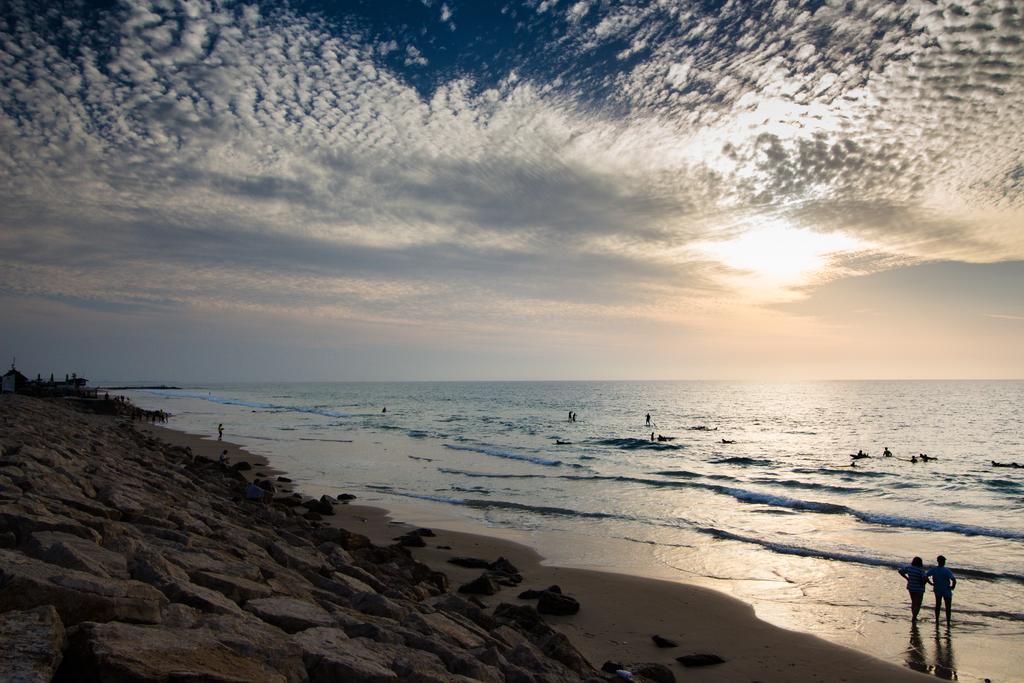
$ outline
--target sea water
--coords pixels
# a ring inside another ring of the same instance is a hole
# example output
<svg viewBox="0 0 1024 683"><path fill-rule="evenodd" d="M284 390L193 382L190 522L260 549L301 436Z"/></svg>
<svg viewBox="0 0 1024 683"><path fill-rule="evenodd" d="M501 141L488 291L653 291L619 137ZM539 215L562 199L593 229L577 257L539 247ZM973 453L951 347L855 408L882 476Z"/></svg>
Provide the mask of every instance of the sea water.
<svg viewBox="0 0 1024 683"><path fill-rule="evenodd" d="M937 676L1024 681L1024 469L993 468L992 460L1024 462L1024 381L879 381L782 383L688 382L508 382L245 384L128 392L137 405L169 411L173 428L212 436L223 422L226 438L264 455L310 492L351 492L368 504L442 506L453 515L492 529L512 529L535 540L544 555L561 564L642 574L710 585L751 603L761 617L788 628L806 631ZM931 595L926 595L921 627L911 630L904 583L894 570L919 554L929 567L943 553L960 581L954 597L954 629L934 624ZM872 456L852 464L851 454L862 450ZM924 452L935 460L910 462Z"/></svg>

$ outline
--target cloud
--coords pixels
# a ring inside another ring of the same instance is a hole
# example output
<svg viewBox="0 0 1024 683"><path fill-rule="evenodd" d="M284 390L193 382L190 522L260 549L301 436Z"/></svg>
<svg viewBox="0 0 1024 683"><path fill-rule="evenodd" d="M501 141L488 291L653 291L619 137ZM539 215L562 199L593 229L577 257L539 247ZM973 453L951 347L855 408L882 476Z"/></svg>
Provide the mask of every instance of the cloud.
<svg viewBox="0 0 1024 683"><path fill-rule="evenodd" d="M694 246L770 225L851 236L870 247L831 256L831 271L816 283L942 258L986 262L1024 257L1021 112L1024 53L1021 12L1013 4L853 3L815 7L802 3L732 3L713 13L674 4L532 3L532 13L510 8L525 35L478 56L481 75L513 63L499 78L486 78L444 56L454 38L410 30L378 37L358 23L251 5L138 3L73 15L15 1L0 23L0 247L19 261L0 275L0 290L14 295L155 311L193 307L307 311L339 319L509 324L524 320L554 325L635 318L691 324L698 306L728 299L727 265L694 254ZM433 21L451 22L454 6L425 2ZM418 74L434 79L428 94L412 85Z"/></svg>

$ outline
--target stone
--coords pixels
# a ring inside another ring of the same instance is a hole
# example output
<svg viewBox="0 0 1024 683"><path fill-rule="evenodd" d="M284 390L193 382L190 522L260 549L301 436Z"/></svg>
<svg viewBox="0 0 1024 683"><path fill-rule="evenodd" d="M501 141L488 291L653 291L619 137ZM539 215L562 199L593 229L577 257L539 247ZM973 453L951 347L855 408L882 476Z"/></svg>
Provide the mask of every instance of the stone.
<svg viewBox="0 0 1024 683"><path fill-rule="evenodd" d="M549 591L543 591L540 596L537 609L541 614L564 615L572 615L579 612L580 606L579 602L575 599L569 596Z"/></svg>
<svg viewBox="0 0 1024 683"><path fill-rule="evenodd" d="M513 624L526 633L547 633L550 628L536 609L527 605L515 605L507 603L500 603L494 610L494 618L501 622Z"/></svg>
<svg viewBox="0 0 1024 683"><path fill-rule="evenodd" d="M245 602L244 608L261 619L280 628L288 633L296 633L314 627L326 627L334 625L334 621L330 614L320 606L307 602L291 598L278 597L262 598Z"/></svg>
<svg viewBox="0 0 1024 683"><path fill-rule="evenodd" d="M482 574L480 577L459 587L458 591L459 593L479 595L493 595L497 593L499 589L493 578L487 574Z"/></svg>
<svg viewBox="0 0 1024 683"><path fill-rule="evenodd" d="M691 654L678 657L675 659L686 667L700 667L723 663L726 661L719 656L714 654Z"/></svg>
<svg viewBox="0 0 1024 683"><path fill-rule="evenodd" d="M635 675L640 676L654 683L676 683L676 679L675 675L669 667L661 663L652 662L630 664L627 668Z"/></svg>
<svg viewBox="0 0 1024 683"><path fill-rule="evenodd" d="M435 532L428 528L419 528L411 532L420 536L425 537L436 537Z"/></svg>
<svg viewBox="0 0 1024 683"><path fill-rule="evenodd" d="M329 498L325 495L318 499L311 499L302 503L302 505L310 511L321 515L328 516L334 515L333 506Z"/></svg>
<svg viewBox="0 0 1024 683"><path fill-rule="evenodd" d="M38 531L31 534L24 546L26 554L51 564L83 571L96 575L120 578L128 578L127 562L123 555L106 549L87 539L63 532L45 531Z"/></svg>
<svg viewBox="0 0 1024 683"><path fill-rule="evenodd" d="M657 647L662 648L670 648L677 647L678 643L673 640L665 638L659 635L653 635L652 640Z"/></svg>
<svg viewBox="0 0 1024 683"><path fill-rule="evenodd" d="M491 563L488 568L492 571L509 575L515 575L519 574L519 571L510 561L503 557L499 557L497 560Z"/></svg>
<svg viewBox="0 0 1024 683"><path fill-rule="evenodd" d="M479 558L457 556L447 559L448 563L461 567L486 569L490 568L490 562Z"/></svg>
<svg viewBox="0 0 1024 683"><path fill-rule="evenodd" d="M627 668L622 663L611 660L608 660L603 663L601 667L601 671L613 674L620 670L624 670Z"/></svg>
<svg viewBox="0 0 1024 683"><path fill-rule="evenodd" d="M54 676L61 661L65 638L64 627L57 612L52 605L45 605L31 610L0 612L0 670L3 680L24 683L49 683Z"/></svg>
<svg viewBox="0 0 1024 683"><path fill-rule="evenodd" d="M357 498L354 494L343 493L337 495L337 500L344 502L354 500Z"/></svg>
<svg viewBox="0 0 1024 683"><path fill-rule="evenodd" d="M77 679L76 673L89 672L94 680L115 681L147 681L200 680L212 683L242 683L246 681L285 683L288 679L262 662L234 652L219 641L213 633L205 629L170 629L115 623L104 624L85 623L72 634L61 671L70 680Z"/></svg>
<svg viewBox="0 0 1024 683"><path fill-rule="evenodd" d="M536 643L537 647L546 655L559 662L575 673L584 676L593 673L593 668L582 655L571 643L566 635L560 632L551 630L548 634L539 638Z"/></svg>
<svg viewBox="0 0 1024 683"><path fill-rule="evenodd" d="M310 683L333 683L337 681L343 681L355 683L387 683L398 680L398 675L390 669L388 658L365 647L361 639L350 639L342 629L332 628L312 628L294 636L294 640L300 647Z"/></svg>
<svg viewBox="0 0 1024 683"><path fill-rule="evenodd" d="M247 471L252 470L251 464L246 461L239 461L232 466L233 471Z"/></svg>
<svg viewBox="0 0 1024 683"><path fill-rule="evenodd" d="M546 591L559 594L562 592L558 585L553 585L545 589L531 589L521 592L517 597L520 599L528 600L539 599L542 593Z"/></svg>
<svg viewBox="0 0 1024 683"><path fill-rule="evenodd" d="M394 539L401 545L405 547L426 547L426 543L420 535L413 532L411 532Z"/></svg>
<svg viewBox="0 0 1024 683"><path fill-rule="evenodd" d="M278 476L276 480L279 482L286 483L292 483L292 479L284 476Z"/></svg>
<svg viewBox="0 0 1024 683"><path fill-rule="evenodd" d="M159 623L161 607L169 601L159 590L141 582L96 576L60 567L36 560L11 550L0 550L0 611L32 608L44 604L54 604L64 625L69 626L85 621L120 621L140 623Z"/></svg>
<svg viewBox="0 0 1024 683"><path fill-rule="evenodd" d="M272 542L267 548L268 554L279 564L285 567L295 569L299 571L318 574L327 567L326 559L319 552L312 548L301 548L286 543Z"/></svg>
<svg viewBox="0 0 1024 683"><path fill-rule="evenodd" d="M250 600L268 597L272 596L272 590L264 584L240 577L208 571L198 571L191 575L194 582L199 585L218 591L234 602L240 604Z"/></svg>
<svg viewBox="0 0 1024 683"><path fill-rule="evenodd" d="M349 599L354 608L366 614L394 619L400 621L408 614L408 610L384 596L377 593L354 593Z"/></svg>

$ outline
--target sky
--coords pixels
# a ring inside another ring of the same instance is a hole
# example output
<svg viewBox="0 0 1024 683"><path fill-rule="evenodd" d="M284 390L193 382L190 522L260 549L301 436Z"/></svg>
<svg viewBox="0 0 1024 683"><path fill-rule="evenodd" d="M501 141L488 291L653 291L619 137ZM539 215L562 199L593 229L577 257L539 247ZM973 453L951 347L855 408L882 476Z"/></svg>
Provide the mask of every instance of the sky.
<svg viewBox="0 0 1024 683"><path fill-rule="evenodd" d="M1024 6L1017 0L799 1L409 0L267 3L164 0L83 3L4 1L0 15L0 357L28 374L73 372L95 379L196 382L314 380L1024 378Z"/></svg>

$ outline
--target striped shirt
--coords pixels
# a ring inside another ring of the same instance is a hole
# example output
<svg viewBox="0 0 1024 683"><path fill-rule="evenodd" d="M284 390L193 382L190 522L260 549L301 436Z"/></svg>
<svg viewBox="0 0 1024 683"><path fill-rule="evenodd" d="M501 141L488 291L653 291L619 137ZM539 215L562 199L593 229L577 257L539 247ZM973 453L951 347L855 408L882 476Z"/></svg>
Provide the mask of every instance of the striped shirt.
<svg viewBox="0 0 1024 683"><path fill-rule="evenodd" d="M910 592L924 593L926 585L925 574L925 568L911 565L903 568L902 572L907 580L907 590Z"/></svg>

